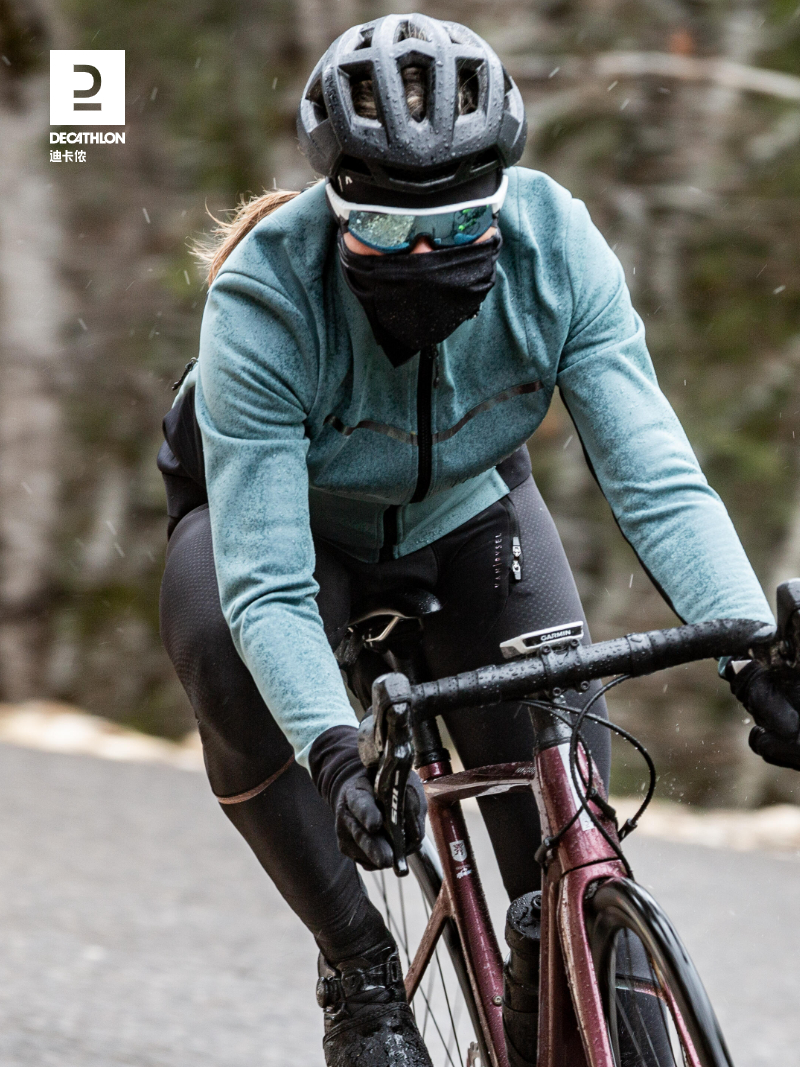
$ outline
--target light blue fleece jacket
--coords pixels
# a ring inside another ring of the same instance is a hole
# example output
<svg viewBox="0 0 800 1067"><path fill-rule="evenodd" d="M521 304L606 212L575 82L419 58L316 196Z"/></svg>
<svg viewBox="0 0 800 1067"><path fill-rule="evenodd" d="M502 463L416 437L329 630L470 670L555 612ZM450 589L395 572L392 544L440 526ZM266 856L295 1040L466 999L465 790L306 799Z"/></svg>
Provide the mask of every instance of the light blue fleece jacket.
<svg viewBox="0 0 800 1067"><path fill-rule="evenodd" d="M420 549L488 507L508 491L494 467L529 438L544 418L557 384L573 418L597 477L625 536L683 619L694 622L720 617L773 618L722 502L706 482L679 422L658 385L620 265L580 202L543 173L515 167L499 222L504 241L494 286L476 318L466 322L438 347L438 381L432 400L433 462L431 485L425 501L409 504L417 479L416 397L419 356L396 369L375 342L364 312L346 286L338 263L335 226L328 214L322 184L307 190L257 225L229 256L210 289L203 320L196 380L196 409L203 438L214 552L222 607L237 649L303 765L314 739L333 725L356 723L316 606L312 531L362 559L375 561L383 541L383 515L389 505L398 505L396 556Z"/></svg>

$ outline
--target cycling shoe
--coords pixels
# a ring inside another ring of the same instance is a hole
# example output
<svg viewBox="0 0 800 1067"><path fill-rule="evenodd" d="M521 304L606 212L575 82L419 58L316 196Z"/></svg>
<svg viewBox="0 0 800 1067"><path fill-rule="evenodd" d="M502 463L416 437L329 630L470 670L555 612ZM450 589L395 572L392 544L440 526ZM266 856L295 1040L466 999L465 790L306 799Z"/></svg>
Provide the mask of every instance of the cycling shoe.
<svg viewBox="0 0 800 1067"><path fill-rule="evenodd" d="M343 961L334 967L320 955L317 999L325 1014L323 1047L327 1067L432 1067L431 1061L406 1000L402 971L397 949L393 943L385 941L360 956Z"/></svg>

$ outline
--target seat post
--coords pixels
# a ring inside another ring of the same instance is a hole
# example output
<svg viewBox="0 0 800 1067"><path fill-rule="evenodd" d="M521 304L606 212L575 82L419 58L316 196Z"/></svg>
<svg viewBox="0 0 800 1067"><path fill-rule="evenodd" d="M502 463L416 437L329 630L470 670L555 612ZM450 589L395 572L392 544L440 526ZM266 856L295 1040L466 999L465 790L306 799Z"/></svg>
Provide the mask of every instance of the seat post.
<svg viewBox="0 0 800 1067"><path fill-rule="evenodd" d="M360 612L350 624L350 632L356 640L356 647L360 648L362 644L373 653L377 653L392 670L404 675L412 685L429 680L430 674L421 644L422 630L425 618L441 610L442 606L436 596L426 589L407 588L380 594L362 606ZM436 763L449 762L449 752L444 748L436 718L416 722L412 721L412 734L415 752L415 767L422 767ZM377 634L370 629L374 624L377 628Z"/></svg>
<svg viewBox="0 0 800 1067"><path fill-rule="evenodd" d="M429 672L421 644L422 631L421 627L415 630L409 628L395 633L389 638L386 656L395 670L405 675L412 685L429 679ZM438 723L435 718L417 721L415 716L412 722L412 731L415 753L414 766L419 767L434 763L441 763L450 759L450 753L443 745Z"/></svg>

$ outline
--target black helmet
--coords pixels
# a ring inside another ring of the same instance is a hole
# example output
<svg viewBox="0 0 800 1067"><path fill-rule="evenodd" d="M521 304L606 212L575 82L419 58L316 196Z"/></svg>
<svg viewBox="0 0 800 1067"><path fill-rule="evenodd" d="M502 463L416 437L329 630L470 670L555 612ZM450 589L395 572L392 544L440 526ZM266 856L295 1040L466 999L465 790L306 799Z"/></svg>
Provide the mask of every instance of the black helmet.
<svg viewBox="0 0 800 1067"><path fill-rule="evenodd" d="M315 170L333 180L348 199L388 203L388 199L408 200L408 194L439 194L468 182L472 195L482 186L497 186L499 169L513 165L521 157L526 137L526 119L521 95L493 49L479 36L464 26L418 14L391 15L351 28L334 41L317 64L305 88L298 111L297 125L301 148ZM413 112L407 96L407 85L415 79L423 91ZM370 106L367 115L359 104L366 88Z"/></svg>

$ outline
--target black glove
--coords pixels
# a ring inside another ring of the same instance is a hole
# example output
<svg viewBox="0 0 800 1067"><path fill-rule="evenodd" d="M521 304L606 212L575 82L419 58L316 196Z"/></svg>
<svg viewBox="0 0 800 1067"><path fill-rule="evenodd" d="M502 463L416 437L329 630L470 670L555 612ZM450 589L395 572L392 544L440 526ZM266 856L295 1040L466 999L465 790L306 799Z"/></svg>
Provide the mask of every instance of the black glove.
<svg viewBox="0 0 800 1067"><path fill-rule="evenodd" d="M369 870L392 867L393 859L392 848L383 830L383 819L373 793L372 776L359 759L356 727L336 726L326 731L313 742L309 756L309 766L313 780L320 794L333 809L340 851ZM427 805L422 784L416 773L411 770L406 788L405 824L406 852L418 851L424 837Z"/></svg>
<svg viewBox="0 0 800 1067"><path fill-rule="evenodd" d="M749 659L748 661L730 661L726 666L724 673L734 695L744 706L756 723L749 736L750 747L769 764L800 770L800 690L800 677L787 671L766 668Z"/></svg>

